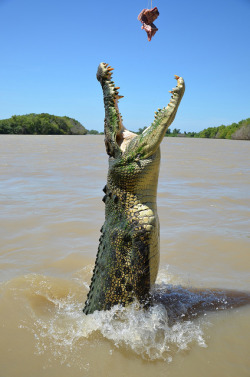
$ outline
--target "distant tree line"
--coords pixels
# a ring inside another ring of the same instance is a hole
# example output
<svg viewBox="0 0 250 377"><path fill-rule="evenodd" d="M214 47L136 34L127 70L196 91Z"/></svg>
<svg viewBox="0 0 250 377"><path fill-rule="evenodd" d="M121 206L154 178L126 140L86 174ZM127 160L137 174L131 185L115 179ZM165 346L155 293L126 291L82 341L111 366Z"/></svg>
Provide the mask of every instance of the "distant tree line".
<svg viewBox="0 0 250 377"><path fill-rule="evenodd" d="M174 128L172 132L169 128L166 132L165 136L168 137L177 137L179 134L179 136L183 134L180 133L180 129L178 129ZM136 133L138 134L142 134L143 132L147 127L143 127L145 128L139 128L138 132Z"/></svg>
<svg viewBox="0 0 250 377"><path fill-rule="evenodd" d="M8 119L0 120L0 134L41 134L45 135L49 134L70 135L103 135L105 132L99 132L96 130L87 130L81 123L74 119L64 116L62 117L44 113L40 114L30 114L19 116L15 115ZM188 137L203 138L226 139L250 140L250 117L237 123L233 123L227 126L223 125L216 127L210 127L198 132L187 132L181 133L179 129L175 128L171 131L169 128L164 136L169 137ZM147 127L139 128L137 134L141 134Z"/></svg>
<svg viewBox="0 0 250 377"><path fill-rule="evenodd" d="M103 135L104 133L105 132L100 132L96 130L92 130L94 129L90 130L87 130L87 134L92 135Z"/></svg>
<svg viewBox="0 0 250 377"><path fill-rule="evenodd" d="M233 123L227 126L223 125L216 127L210 127L199 132L185 132L182 134L179 129L174 128L172 132L169 128L166 132L165 137L187 137L204 138L225 139L250 140L250 118L246 119L241 121L237 123ZM148 127L140 128L137 133L140 134Z"/></svg>
<svg viewBox="0 0 250 377"><path fill-rule="evenodd" d="M83 127L81 123L74 119L66 116L62 117L48 114L46 112L41 114L30 114L18 116L15 115L8 119L0 120L0 134L19 134L46 135L50 134L69 135L84 135L88 133L85 127Z"/></svg>
<svg viewBox="0 0 250 377"><path fill-rule="evenodd" d="M202 130L204 131L199 132L197 137L206 138L227 139L249 140L250 140L250 118L245 119L237 123L231 123L233 124L227 126L223 125L222 125L218 127L212 127Z"/></svg>

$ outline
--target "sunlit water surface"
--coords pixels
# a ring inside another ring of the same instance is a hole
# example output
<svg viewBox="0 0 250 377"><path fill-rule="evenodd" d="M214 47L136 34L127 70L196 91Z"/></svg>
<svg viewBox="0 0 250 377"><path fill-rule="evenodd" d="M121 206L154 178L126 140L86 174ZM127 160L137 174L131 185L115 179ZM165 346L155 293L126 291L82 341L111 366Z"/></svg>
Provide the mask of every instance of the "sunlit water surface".
<svg viewBox="0 0 250 377"><path fill-rule="evenodd" d="M101 227L104 220L103 188L105 184L108 164L102 136L23 136L1 135L0 140L0 266L1 270L0 301L0 377L41 377L120 376L222 377L250 377L250 320L250 306L229 298L226 289L242 292L250 290L249 279L250 227L249 215L250 195L250 142L239 141L169 138L162 142L162 158L158 192L158 208L161 226L161 262L156 291L160 298L147 312L139 309L136 303L128 308L114 307L110 312L97 312L86 317L82 312L93 268ZM220 293L213 292L216 287Z"/></svg>

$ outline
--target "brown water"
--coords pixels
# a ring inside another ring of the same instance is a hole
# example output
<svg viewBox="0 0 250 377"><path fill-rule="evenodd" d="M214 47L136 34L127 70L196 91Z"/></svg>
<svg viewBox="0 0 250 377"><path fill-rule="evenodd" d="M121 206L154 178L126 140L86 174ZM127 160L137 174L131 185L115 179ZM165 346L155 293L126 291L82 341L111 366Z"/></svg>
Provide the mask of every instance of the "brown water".
<svg viewBox="0 0 250 377"><path fill-rule="evenodd" d="M107 172L107 159L102 136L22 136L0 135L0 265L1 269L0 302L0 377L41 377L120 376L222 377L250 377L250 306L229 305L231 309L224 309L231 295L214 300L213 293L204 296L201 292L206 288L214 288L249 291L250 231L249 211L250 199L250 142L239 141L194 139L164 139L162 146L162 159L158 193L158 207L161 225L161 262L157 288L170 294L166 297L173 297L168 309L157 303L148 313L137 309L135 305L127 309L115 308L111 311L86 316L81 312L88 289L104 216L104 205L101 200ZM213 308L212 312L206 310L209 300ZM192 313L187 319L185 315L190 308ZM172 313L178 311L178 319Z"/></svg>

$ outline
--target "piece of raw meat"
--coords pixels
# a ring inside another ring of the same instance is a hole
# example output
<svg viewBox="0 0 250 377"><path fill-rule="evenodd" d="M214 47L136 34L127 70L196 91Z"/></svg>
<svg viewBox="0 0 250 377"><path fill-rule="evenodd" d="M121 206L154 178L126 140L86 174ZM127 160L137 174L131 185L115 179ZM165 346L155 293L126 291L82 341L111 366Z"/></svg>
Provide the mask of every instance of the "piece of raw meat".
<svg viewBox="0 0 250 377"><path fill-rule="evenodd" d="M152 37L154 36L158 29L153 23L157 18L159 16L159 12L157 8L158 7L155 7L151 9L143 9L138 16L138 20L142 23L142 27L141 28L145 30L147 32L148 40L149 41L151 41Z"/></svg>

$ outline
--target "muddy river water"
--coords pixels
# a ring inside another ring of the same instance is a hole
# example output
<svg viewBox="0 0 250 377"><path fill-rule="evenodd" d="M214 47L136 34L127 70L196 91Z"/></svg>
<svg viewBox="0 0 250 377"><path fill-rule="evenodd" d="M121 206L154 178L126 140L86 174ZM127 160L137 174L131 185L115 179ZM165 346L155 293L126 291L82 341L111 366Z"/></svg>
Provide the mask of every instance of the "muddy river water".
<svg viewBox="0 0 250 377"><path fill-rule="evenodd" d="M82 312L91 277L102 224L104 220L103 187L106 182L108 162L102 136L34 136L0 135L0 377L80 377L85 376L124 377L166 377L250 377L250 306L245 299L237 298L237 292L250 292L250 143L245 141L173 138L165 138L161 146L162 158L158 189L158 210L161 228L161 260L157 283L158 290L165 292L169 305L156 304L147 312L138 309L136 305L123 309L116 307L108 312L97 312L86 317Z"/></svg>

